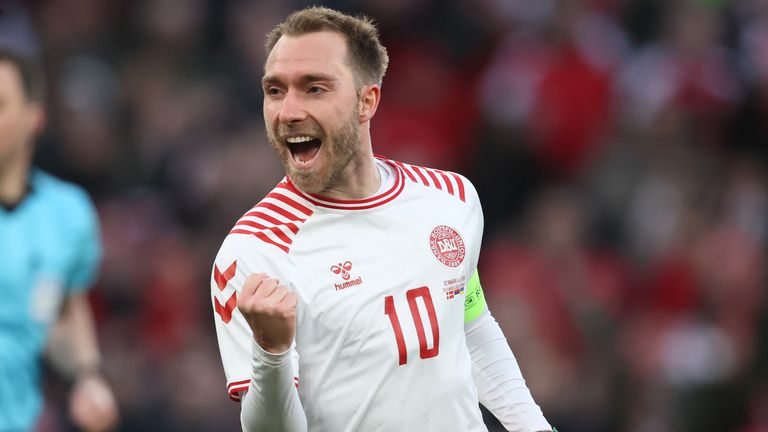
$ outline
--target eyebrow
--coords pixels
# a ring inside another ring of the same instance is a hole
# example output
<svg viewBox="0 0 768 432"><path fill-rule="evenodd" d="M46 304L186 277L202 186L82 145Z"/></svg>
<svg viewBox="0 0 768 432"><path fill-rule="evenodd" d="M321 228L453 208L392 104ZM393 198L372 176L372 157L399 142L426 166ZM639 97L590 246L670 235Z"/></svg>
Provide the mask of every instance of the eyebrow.
<svg viewBox="0 0 768 432"><path fill-rule="evenodd" d="M320 73L315 74L305 74L299 78L299 83L303 85L308 83L315 82L334 82L339 80L331 75ZM283 84L283 81L277 77L272 75L268 75L263 77L262 82L263 85L268 84Z"/></svg>

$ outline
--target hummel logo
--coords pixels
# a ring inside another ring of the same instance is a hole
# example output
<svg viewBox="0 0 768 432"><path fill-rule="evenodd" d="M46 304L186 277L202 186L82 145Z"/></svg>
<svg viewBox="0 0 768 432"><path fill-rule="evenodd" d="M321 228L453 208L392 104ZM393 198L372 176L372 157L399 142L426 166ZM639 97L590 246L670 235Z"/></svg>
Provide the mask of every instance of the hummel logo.
<svg viewBox="0 0 768 432"><path fill-rule="evenodd" d="M349 272L352 268L352 264L349 260L344 263L340 263L337 265L331 266L330 270L336 274L340 274L345 281L350 279L350 275Z"/></svg>
<svg viewBox="0 0 768 432"><path fill-rule="evenodd" d="M330 267L331 272L340 275L345 282L340 284L334 283L335 290L338 291L354 286L362 284L362 277L350 280L351 276L350 272L352 268L352 263L349 261L345 261L343 264L339 263Z"/></svg>

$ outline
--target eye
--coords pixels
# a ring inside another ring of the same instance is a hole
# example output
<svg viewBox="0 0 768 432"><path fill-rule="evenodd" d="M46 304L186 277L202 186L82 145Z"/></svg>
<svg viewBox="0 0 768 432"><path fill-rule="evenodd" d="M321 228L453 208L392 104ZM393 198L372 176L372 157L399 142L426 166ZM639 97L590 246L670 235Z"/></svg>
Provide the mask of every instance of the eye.
<svg viewBox="0 0 768 432"><path fill-rule="evenodd" d="M322 87L318 86L312 86L308 88L308 93L313 94L320 94L320 93L324 92L324 89Z"/></svg>
<svg viewBox="0 0 768 432"><path fill-rule="evenodd" d="M269 96L275 96L280 95L281 91L278 87L272 86L268 87L267 86L264 90L265 94Z"/></svg>

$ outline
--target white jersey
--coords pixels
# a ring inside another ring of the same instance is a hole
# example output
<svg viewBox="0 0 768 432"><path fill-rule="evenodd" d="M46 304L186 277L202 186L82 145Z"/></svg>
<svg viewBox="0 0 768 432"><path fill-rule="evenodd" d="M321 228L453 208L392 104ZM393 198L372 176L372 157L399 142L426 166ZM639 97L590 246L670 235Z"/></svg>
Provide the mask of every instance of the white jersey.
<svg viewBox="0 0 768 432"><path fill-rule="evenodd" d="M390 186L369 199L350 201L331 200L301 192L285 179L235 224L216 257L211 285L216 327L230 397L237 401L248 388L251 371L252 332L236 306L236 297L249 273L262 272L274 277L298 295L297 327L294 351L295 384L311 431L486 431L479 408L464 331L465 287L476 268L481 244L483 217L477 194L470 182L460 175L376 158L377 165L391 173Z"/></svg>

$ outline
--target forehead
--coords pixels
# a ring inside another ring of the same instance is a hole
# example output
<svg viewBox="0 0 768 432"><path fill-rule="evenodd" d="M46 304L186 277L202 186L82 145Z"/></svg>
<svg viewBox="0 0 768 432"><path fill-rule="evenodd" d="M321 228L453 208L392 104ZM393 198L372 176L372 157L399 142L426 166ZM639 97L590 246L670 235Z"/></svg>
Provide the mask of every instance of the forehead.
<svg viewBox="0 0 768 432"><path fill-rule="evenodd" d="M341 34L329 31L322 31L296 36L282 35L268 56L265 66L265 76L286 79L311 74L322 73L336 76L340 75L351 74L347 61L347 42Z"/></svg>

